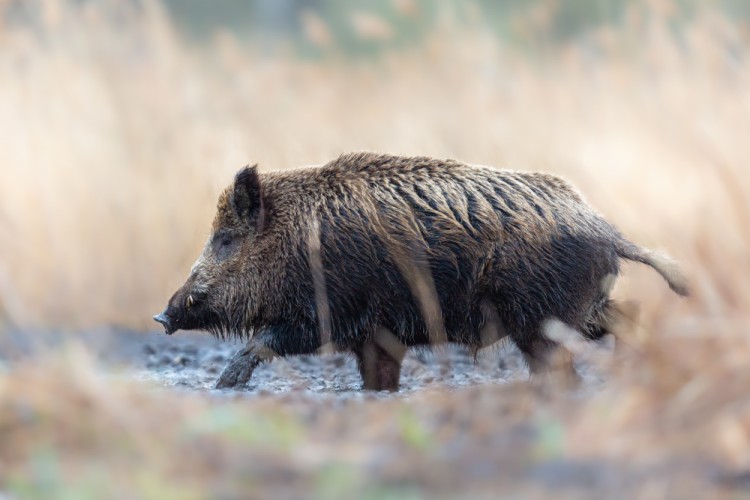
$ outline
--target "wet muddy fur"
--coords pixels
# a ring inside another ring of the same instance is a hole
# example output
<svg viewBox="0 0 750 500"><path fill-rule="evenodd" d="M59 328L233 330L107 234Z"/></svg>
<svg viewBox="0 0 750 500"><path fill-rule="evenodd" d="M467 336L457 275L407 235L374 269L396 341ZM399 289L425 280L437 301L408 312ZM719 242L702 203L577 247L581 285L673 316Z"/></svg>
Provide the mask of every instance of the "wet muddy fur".
<svg viewBox="0 0 750 500"><path fill-rule="evenodd" d="M620 311L608 297L623 257L654 267L677 293L685 295L688 288L676 265L665 257L632 244L584 202L580 195L564 180L548 174L516 172L467 165L451 160L358 153L345 155L321 167L263 173L254 168L244 168L220 198L211 237L184 286L176 292L159 318L169 333L179 329L203 329L221 337L236 336L248 339L247 346L231 361L218 380L217 387L243 387L258 364L276 357L312 353L328 349L354 353L366 389L397 391L401 360L407 348L448 342L464 344L475 351L508 336L523 353L533 374L559 371L575 375L569 355L560 355L556 344L543 333L547 320L558 320L595 340L609 332Z"/></svg>

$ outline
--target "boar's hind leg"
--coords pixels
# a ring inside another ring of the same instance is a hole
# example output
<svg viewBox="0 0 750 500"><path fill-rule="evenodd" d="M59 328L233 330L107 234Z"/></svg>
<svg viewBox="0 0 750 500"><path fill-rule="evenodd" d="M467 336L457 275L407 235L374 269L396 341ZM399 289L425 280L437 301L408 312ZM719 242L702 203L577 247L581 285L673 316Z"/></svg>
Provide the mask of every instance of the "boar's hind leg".
<svg viewBox="0 0 750 500"><path fill-rule="evenodd" d="M275 357L275 353L259 341L254 338L249 341L245 347L240 350L232 357L227 365L222 372L215 386L216 389L224 389L228 388L239 389L243 388L249 381L252 376L254 369L263 362L269 361Z"/></svg>
<svg viewBox="0 0 750 500"><path fill-rule="evenodd" d="M398 391L401 364L407 347L400 343L394 335L385 329L381 329L375 334L374 338L354 348L353 351L357 358L358 367L363 380L363 386L364 390L389 391Z"/></svg>
<svg viewBox="0 0 750 500"><path fill-rule="evenodd" d="M580 381L580 377L574 368L572 355L565 347L545 337L540 333L535 335L526 333L525 335L512 335L513 340L523 354L533 378L539 378L545 381L551 381L569 387L575 387Z"/></svg>

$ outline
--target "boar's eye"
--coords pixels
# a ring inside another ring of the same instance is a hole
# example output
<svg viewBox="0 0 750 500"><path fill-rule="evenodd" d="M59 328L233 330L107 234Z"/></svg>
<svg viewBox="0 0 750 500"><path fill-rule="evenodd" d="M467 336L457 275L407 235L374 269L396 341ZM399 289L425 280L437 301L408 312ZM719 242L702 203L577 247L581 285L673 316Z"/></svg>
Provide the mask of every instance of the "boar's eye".
<svg viewBox="0 0 750 500"><path fill-rule="evenodd" d="M234 235L230 233L218 233L214 239L213 245L215 253L220 260L228 257L235 245L236 239Z"/></svg>
<svg viewBox="0 0 750 500"><path fill-rule="evenodd" d="M219 246L222 247L226 247L232 244L233 240L232 234L226 233L219 238Z"/></svg>

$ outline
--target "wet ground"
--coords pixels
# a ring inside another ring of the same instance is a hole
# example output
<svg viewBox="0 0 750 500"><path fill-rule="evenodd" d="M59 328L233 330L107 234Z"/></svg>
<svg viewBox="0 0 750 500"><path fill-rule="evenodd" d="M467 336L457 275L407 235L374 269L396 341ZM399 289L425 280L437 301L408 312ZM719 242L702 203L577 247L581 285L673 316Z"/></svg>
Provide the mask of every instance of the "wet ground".
<svg viewBox="0 0 750 500"><path fill-rule="evenodd" d="M0 338L0 362L14 363L32 354L59 348L64 340L83 343L97 358L103 367L114 369L124 376L182 390L212 391L216 393L235 392L214 390L213 385L229 359L243 345L238 342L220 341L204 333L179 332L171 336L158 332L145 333L115 328L103 328L89 331L64 333L39 331L10 332ZM400 395L406 395L428 388L443 388L452 390L486 384L500 384L528 379L529 375L521 355L511 343L502 343L482 351L475 359L469 351L459 346L446 346L428 350L412 350L406 355L402 366ZM247 396L292 393L357 399L376 396L362 391L360 376L353 356L342 354L331 354L323 356L313 355L277 359L256 369L250 382L242 393ZM584 376L584 386L590 389L598 384L602 378L584 361L576 367ZM596 347L600 354L612 349L607 345Z"/></svg>
<svg viewBox="0 0 750 500"><path fill-rule="evenodd" d="M81 342L93 352L102 366L116 369L123 375L163 386L186 390L211 391L218 376L230 358L243 344L236 342L220 341L206 334L181 332L169 337L160 332L144 333L114 328L104 328L89 331L64 333L40 331L11 332L0 338L0 362L9 363L17 362L30 355L60 348L63 341ZM410 351L402 364L400 394L407 394L426 388L443 387L453 389L481 384L495 384L527 379L528 373L519 352L508 344L488 349L475 359L467 350L457 346L448 346L428 351ZM335 396L343 398L362 397L361 382L354 357L342 353L321 356L315 355L278 359L259 367L243 393L248 395L296 392Z"/></svg>
<svg viewBox="0 0 750 500"><path fill-rule="evenodd" d="M702 497L708 492L746 491L746 477L729 474L705 460L693 457L669 458L651 463L611 460L604 457L571 454L580 443L567 441L562 417L571 404L551 405L525 382L529 375L519 352L510 343L488 349L475 359L467 350L454 346L407 354L403 364L400 391L396 394L363 392L355 360L347 355L305 356L276 360L257 369L245 391L212 390L215 380L240 343L222 342L204 334L180 333L170 337L158 332L144 333L115 328L104 328L82 332L6 331L0 338L0 370L23 364L31 355L61 349L65 342L78 342L95 356L105 376L141 381L171 392L197 393L251 409L250 422L233 429L229 443L221 441L223 433L201 444L212 449L222 474L211 490L234 492L231 471L242 467L240 476L261 477L263 486L280 498L296 498L313 487L345 484L347 494L367 488L407 489L440 497L472 493L491 499L498 490L522 498L647 498ZM582 387L566 396L574 406L606 385L606 371L598 361L611 356L612 345L604 342L577 356L577 367L583 378ZM247 445L248 432L261 424L268 426L266 414L301 427L291 434L302 435L288 453L283 445L270 449L262 438ZM225 432L227 413L218 410L203 423ZM190 425L192 413L182 413L174 425ZM139 412L161 414L161 403L158 408L139 408ZM110 460L118 459L120 453L107 448L99 453L114 453ZM96 422L98 412L89 412L86 417Z"/></svg>

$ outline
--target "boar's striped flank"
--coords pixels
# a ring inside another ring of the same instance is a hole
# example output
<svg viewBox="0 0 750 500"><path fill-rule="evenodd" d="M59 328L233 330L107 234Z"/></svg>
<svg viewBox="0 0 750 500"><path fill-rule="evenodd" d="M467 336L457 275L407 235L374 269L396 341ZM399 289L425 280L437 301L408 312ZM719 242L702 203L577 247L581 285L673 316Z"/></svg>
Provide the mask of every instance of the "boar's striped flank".
<svg viewBox="0 0 750 500"><path fill-rule="evenodd" d="M687 295L686 281L673 261L627 241L612 225L597 214L567 182L553 175L500 170L463 164L457 161L367 153L345 154L323 166L260 174L256 167L241 169L232 185L220 195L210 238L186 282L173 296L165 312L156 317L170 334L179 329L204 329L220 337L237 336L249 341L220 376L218 387L243 387L258 364L276 357L310 353L327 349L355 353L366 389L398 389L400 362L406 348L445 342L460 343L476 351L508 335L523 353L534 374L560 367L551 362L557 345L542 332L546 321L555 319L579 331L589 339L597 339L609 332L619 313L609 294L622 258L645 263L658 271L677 294ZM572 373L572 364L566 359L563 371Z"/></svg>

